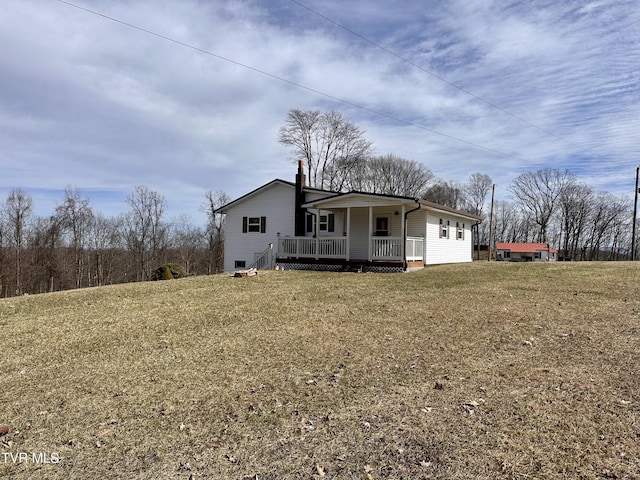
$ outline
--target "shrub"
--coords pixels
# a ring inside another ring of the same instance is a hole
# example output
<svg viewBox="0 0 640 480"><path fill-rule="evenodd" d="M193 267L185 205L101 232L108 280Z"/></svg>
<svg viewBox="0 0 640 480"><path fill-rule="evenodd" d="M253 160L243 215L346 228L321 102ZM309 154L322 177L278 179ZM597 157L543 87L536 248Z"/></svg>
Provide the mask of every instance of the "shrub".
<svg viewBox="0 0 640 480"><path fill-rule="evenodd" d="M175 263L168 263L161 266L155 270L151 277L152 280L166 280L180 278L188 276L187 272L181 264Z"/></svg>

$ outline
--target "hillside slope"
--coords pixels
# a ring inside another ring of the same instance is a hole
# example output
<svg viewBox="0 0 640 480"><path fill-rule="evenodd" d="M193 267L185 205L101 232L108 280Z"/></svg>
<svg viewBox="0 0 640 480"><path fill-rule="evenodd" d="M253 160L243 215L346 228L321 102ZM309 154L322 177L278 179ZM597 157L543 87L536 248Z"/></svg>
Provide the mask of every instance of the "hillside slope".
<svg viewBox="0 0 640 480"><path fill-rule="evenodd" d="M640 359L640 265L628 263L525 264L481 263L435 267L407 274L346 274L284 271L260 273L259 277L236 279L225 275L140 284L131 284L0 300L0 477L13 478L460 478L635 478L640 469L640 381L637 370Z"/></svg>

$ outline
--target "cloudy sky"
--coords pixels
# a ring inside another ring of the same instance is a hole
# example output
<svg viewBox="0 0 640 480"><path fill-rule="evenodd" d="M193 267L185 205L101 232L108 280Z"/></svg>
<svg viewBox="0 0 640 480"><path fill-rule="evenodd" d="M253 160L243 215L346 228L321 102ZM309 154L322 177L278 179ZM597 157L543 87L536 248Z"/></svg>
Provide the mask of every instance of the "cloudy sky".
<svg viewBox="0 0 640 480"><path fill-rule="evenodd" d="M276 141L289 109L337 109L363 129L379 154L391 153L423 163L441 179L465 182L474 171L490 175L496 184L496 195L507 198L510 181L521 172L547 167L569 169L595 189L632 196L636 165L640 164L640 8L636 0L603 1L553 0L398 0L70 0L73 5L57 0L1 0L0 11L0 202L16 186L32 195L37 215L51 215L67 186L81 190L95 210L111 216L127 210L126 196L141 184L166 196L169 215L188 214L200 223L199 207L207 190L224 190L232 199L274 178L293 179L296 170L288 149Z"/></svg>

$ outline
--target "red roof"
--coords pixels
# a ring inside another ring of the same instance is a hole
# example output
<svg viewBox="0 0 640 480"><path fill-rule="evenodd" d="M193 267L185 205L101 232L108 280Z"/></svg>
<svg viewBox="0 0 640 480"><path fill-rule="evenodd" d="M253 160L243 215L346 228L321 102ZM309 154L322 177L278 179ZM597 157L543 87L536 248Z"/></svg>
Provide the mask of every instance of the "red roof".
<svg viewBox="0 0 640 480"><path fill-rule="evenodd" d="M542 243L519 243L497 242L496 245L496 250L508 250L512 252L521 253L534 253L538 251L548 251L553 253L557 253L557 250L548 246L548 244Z"/></svg>

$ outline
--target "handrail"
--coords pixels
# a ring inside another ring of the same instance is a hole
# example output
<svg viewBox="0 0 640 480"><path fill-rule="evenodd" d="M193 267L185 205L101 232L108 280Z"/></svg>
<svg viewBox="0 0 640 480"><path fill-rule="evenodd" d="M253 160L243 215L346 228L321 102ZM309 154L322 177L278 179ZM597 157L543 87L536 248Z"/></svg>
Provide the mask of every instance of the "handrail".
<svg viewBox="0 0 640 480"><path fill-rule="evenodd" d="M256 260L251 264L249 268L263 269L272 269L272 254L273 244L269 243L268 247L264 250Z"/></svg>

